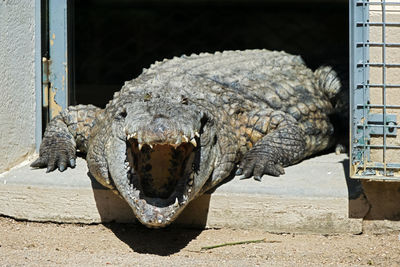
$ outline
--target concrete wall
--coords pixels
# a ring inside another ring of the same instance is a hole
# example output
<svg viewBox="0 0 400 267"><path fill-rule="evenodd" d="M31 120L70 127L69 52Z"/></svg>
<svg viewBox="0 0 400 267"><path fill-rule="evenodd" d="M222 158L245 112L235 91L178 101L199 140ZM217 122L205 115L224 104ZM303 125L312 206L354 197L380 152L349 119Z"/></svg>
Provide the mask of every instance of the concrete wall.
<svg viewBox="0 0 400 267"><path fill-rule="evenodd" d="M0 173L5 171L19 163L35 151L35 39L35 1L27 0L2 0L0 3Z"/></svg>

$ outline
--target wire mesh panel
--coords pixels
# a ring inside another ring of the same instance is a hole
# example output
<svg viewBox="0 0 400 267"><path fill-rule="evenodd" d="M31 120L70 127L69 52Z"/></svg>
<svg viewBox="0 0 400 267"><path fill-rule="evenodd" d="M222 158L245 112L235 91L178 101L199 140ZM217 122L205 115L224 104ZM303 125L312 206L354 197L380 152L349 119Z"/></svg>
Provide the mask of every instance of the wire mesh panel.
<svg viewBox="0 0 400 267"><path fill-rule="evenodd" d="M351 146L351 177L375 180L400 180L400 137L398 133L400 113L400 2L380 0L351 0L350 5L350 84L351 92L350 96L351 106Z"/></svg>

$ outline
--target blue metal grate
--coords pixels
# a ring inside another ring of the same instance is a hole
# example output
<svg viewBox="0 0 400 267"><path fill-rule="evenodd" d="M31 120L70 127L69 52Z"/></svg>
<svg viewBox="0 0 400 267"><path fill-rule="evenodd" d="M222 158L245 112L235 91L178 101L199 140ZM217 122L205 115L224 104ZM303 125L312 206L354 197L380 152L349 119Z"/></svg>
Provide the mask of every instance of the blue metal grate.
<svg viewBox="0 0 400 267"><path fill-rule="evenodd" d="M351 177L375 180L400 180L400 138L398 133L400 112L400 63L392 60L397 58L393 53L400 55L400 2L356 0L351 0L350 5L350 90L351 116L350 139L351 161ZM394 37L391 33L393 28L398 28L399 38L390 38L390 43L387 37ZM374 20L370 20L372 15Z"/></svg>

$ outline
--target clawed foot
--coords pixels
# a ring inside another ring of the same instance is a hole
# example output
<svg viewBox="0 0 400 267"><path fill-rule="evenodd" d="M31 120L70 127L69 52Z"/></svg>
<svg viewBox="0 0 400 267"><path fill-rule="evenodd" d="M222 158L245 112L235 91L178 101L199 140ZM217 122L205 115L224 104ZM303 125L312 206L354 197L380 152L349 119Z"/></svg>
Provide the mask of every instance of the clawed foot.
<svg viewBox="0 0 400 267"><path fill-rule="evenodd" d="M345 145L341 144L337 144L335 148L335 153L336 155L340 155L342 153L346 153L347 151L347 149Z"/></svg>
<svg viewBox="0 0 400 267"><path fill-rule="evenodd" d="M260 159L254 158L250 159L245 157L240 164L236 172L236 175L241 176L240 179L249 179L252 175L255 181L261 181L264 174L274 176L279 176L285 173L285 172L281 164L274 162L268 159Z"/></svg>
<svg viewBox="0 0 400 267"><path fill-rule="evenodd" d="M44 138L41 145L40 150L39 158L30 165L31 167L38 168L47 168L47 172L53 171L58 168L62 172L68 167L74 168L76 164L75 144L73 140L68 136L62 135L56 136L49 136Z"/></svg>

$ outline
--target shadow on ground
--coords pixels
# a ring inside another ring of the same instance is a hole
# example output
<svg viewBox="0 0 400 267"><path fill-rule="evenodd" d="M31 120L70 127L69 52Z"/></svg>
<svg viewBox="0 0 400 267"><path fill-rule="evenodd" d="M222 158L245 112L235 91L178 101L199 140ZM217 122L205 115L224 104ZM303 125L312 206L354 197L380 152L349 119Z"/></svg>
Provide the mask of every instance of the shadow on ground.
<svg viewBox="0 0 400 267"><path fill-rule="evenodd" d="M171 225L163 229L149 229L142 225L137 221L133 212L125 200L116 195L112 191L101 186L89 172L88 174L92 183L93 192L99 214L102 222L106 222L104 225L110 229L118 238L132 248L132 250L138 253L145 253L165 256L177 253L200 234L206 226L210 202L210 194L205 194L190 202L180 215ZM118 219L118 223L114 222Z"/></svg>
<svg viewBox="0 0 400 267"><path fill-rule="evenodd" d="M357 179L351 179L349 172L349 161L347 158L343 163L348 190L349 202L349 218L362 218L365 220L381 220L400 221L400 182L391 182L373 181Z"/></svg>
<svg viewBox="0 0 400 267"><path fill-rule="evenodd" d="M132 248L132 250L138 253L155 254L161 256L167 256L178 252L184 248L204 230L169 227L164 229L149 229L137 224L124 224L112 223L110 224L105 224L118 238Z"/></svg>
<svg viewBox="0 0 400 267"><path fill-rule="evenodd" d="M346 181L348 192L349 201L350 200L356 199L358 198L364 193L361 181L358 179L351 179L350 176L349 163L349 159L346 159L342 161L343 169Z"/></svg>

